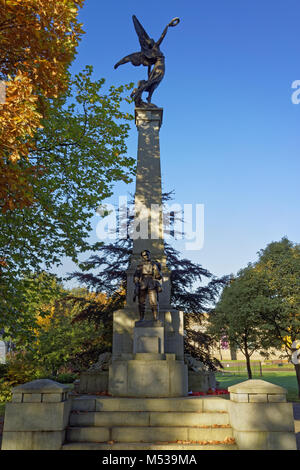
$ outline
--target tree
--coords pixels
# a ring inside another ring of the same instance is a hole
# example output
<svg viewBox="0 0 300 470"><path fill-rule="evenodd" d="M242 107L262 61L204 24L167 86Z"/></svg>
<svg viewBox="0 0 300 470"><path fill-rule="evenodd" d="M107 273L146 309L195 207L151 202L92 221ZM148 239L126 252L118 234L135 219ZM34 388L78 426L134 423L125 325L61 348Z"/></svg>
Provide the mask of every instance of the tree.
<svg viewBox="0 0 300 470"><path fill-rule="evenodd" d="M30 176L29 180L34 193L34 202L31 206L0 213L0 302L0 307L6 314L7 320L13 322L18 310L18 300L23 293L18 286L18 279L28 272L37 271L43 266L49 268L60 263L63 256L69 256L76 263L79 253L89 250L97 250L101 243L91 244L88 240L91 229L91 218L102 200L112 194L113 183L120 180L127 182L131 181L135 160L127 156L125 140L128 136L129 122L133 117L120 109L125 91L131 89L131 84L116 88L112 86L103 94L104 79L92 81L92 66L87 68L70 80L71 86L64 95L49 102L47 118L43 120L43 128L35 134L35 149L30 156L31 163L22 160L24 170L33 163L40 170L39 177Z"/></svg>
<svg viewBox="0 0 300 470"><path fill-rule="evenodd" d="M51 313L51 307L57 299L61 299L64 294L64 290L62 285L59 281L56 276L45 272L38 273L40 274L32 273L23 277L19 281L17 285L18 287L14 289L15 294L20 289L20 295L17 303L11 305L11 311L2 309L1 314L1 324L4 337L12 341L16 349L29 349L36 339L36 332L38 328L38 318L48 317ZM14 317L12 320L8 312Z"/></svg>
<svg viewBox="0 0 300 470"><path fill-rule="evenodd" d="M248 379L252 378L250 359L252 355L255 351L261 351L269 346L269 341L267 336L265 330L261 328L261 312L268 302L266 299L267 291L267 287L262 278L253 270L252 265L239 271L236 277L232 276L230 280L223 290L221 297L214 310L210 313L208 333L213 336L216 340L225 337L234 348L239 348L245 357L247 369Z"/></svg>
<svg viewBox="0 0 300 470"><path fill-rule="evenodd" d="M8 361L7 379L15 384L19 381L49 376L55 376L64 368L77 372L83 367L91 364L90 356L86 359L86 350L90 350L92 345L98 350L103 342L103 329L100 324L97 329L88 321L76 322L72 321L80 314L80 304L72 302L69 298L89 298L93 297L93 301L98 303L99 307L107 302L105 296L91 294L82 288L69 291L59 282L56 276L44 272L37 275L33 274L23 280L23 303L24 315L20 316L18 326L14 331L14 335L9 337L13 343L13 350ZM8 340L10 329L6 327L3 332Z"/></svg>
<svg viewBox="0 0 300 470"><path fill-rule="evenodd" d="M99 348L103 342L101 325L96 329L90 322L86 321L79 323L72 320L79 314L80 308L78 304L74 304L70 302L69 297L79 295L89 297L89 293L81 289L81 292L68 291L64 290L59 298L44 307L48 309L47 315L43 314L37 316L37 327L35 330L36 336L35 340L26 351L25 356L25 360L34 365L35 370L38 374L55 376L64 369L70 370L73 372L79 372L82 367L90 365L94 361L82 361L82 357L86 355L86 350L90 350L92 345ZM104 300L101 296L97 296L97 300L100 306Z"/></svg>
<svg viewBox="0 0 300 470"><path fill-rule="evenodd" d="M77 20L78 10L83 4L83 0L0 0L0 73L0 78L6 89L6 98L4 103L0 105L0 187L1 207L2 211L26 207L32 204L34 199L34 194L28 176L38 176L38 168L30 163L29 154L34 148L34 135L41 126L46 113L47 105L47 99L54 98L67 90L69 77L68 68L74 58L79 39L83 33L81 25ZM25 169L22 165L26 162Z"/></svg>
<svg viewBox="0 0 300 470"><path fill-rule="evenodd" d="M167 258L167 265L171 272L171 305L185 312L185 328L187 333L185 339L185 350L193 355L213 369L218 362L210 355L211 340L209 336L201 331L195 331L194 324L201 324L204 319L204 312L209 311L218 294L226 281L226 277L219 279L215 278L211 273L199 264L193 263L189 260L181 258L179 252L165 241L165 251ZM126 297L126 271L129 266L129 262L132 251L132 241L129 237L125 239L120 239L113 243L105 244L98 249L98 254L92 256L85 262L80 264L81 270L72 274L70 278L78 280L82 284L86 285L89 290L106 293L111 300L101 311L94 303L86 302L86 307L82 310L78 320L88 318L96 323L103 321L107 328L108 335L112 335L112 320L114 311L124 306ZM162 196L164 202L170 199L172 193L166 193ZM209 280L206 286L201 285L204 277ZM133 218L128 217L128 225Z"/></svg>
<svg viewBox="0 0 300 470"><path fill-rule="evenodd" d="M294 350L292 346L294 341L299 340L300 330L300 245L292 242L285 237L281 241L268 244L266 248L260 251L257 262L248 265L246 269L240 271L237 276L223 291L220 301L211 317L212 328L221 336L225 333L231 341L238 345L247 357L252 350L259 349L266 351L270 348L276 348L281 349L283 354L290 359ZM300 396L300 364L295 364L295 368Z"/></svg>
<svg viewBox="0 0 300 470"><path fill-rule="evenodd" d="M269 290L268 298L271 303L271 308L266 308L261 311L261 317L264 328L273 344L284 348L286 356L291 360L293 352L293 343L300 339L300 244L293 243L284 236L280 241L268 244L267 247L259 252L259 258L254 267L256 273L262 277L267 285ZM300 397L300 364L294 363L295 370L298 384L299 395Z"/></svg>

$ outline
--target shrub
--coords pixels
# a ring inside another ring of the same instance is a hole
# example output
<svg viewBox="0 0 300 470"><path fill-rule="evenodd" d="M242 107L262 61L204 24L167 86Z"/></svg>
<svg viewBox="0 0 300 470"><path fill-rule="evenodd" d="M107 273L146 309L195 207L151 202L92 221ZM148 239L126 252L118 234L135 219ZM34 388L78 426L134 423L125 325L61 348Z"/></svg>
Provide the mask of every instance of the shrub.
<svg viewBox="0 0 300 470"><path fill-rule="evenodd" d="M6 364L0 363L0 378L4 377L6 374L8 369L8 365Z"/></svg>
<svg viewBox="0 0 300 470"><path fill-rule="evenodd" d="M11 383L7 382L5 379L1 378L0 381L0 403L10 401L12 396L12 392L11 391L12 387Z"/></svg>

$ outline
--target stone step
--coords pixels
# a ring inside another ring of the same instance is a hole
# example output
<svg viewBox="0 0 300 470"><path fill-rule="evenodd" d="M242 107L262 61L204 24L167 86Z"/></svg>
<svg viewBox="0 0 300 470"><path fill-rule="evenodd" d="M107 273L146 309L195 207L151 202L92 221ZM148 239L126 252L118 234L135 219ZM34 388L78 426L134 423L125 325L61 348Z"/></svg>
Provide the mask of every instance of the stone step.
<svg viewBox="0 0 300 470"><path fill-rule="evenodd" d="M73 400L72 409L76 411L124 411L139 412L146 411L169 412L210 412L214 411L223 412L227 412L227 406L229 401L224 398L212 396L197 397L161 398L147 398L103 397L87 395L82 395L78 396L74 396Z"/></svg>
<svg viewBox="0 0 300 470"><path fill-rule="evenodd" d="M104 442L111 441L131 443L136 442L175 442L179 440L188 441L223 441L227 438L232 438L233 432L231 427L207 427L203 428L199 427L174 426L170 427L159 427L155 426L149 427L132 426L128 427L123 426L119 427L94 427L71 427L67 429L66 441L71 442Z"/></svg>
<svg viewBox="0 0 300 470"><path fill-rule="evenodd" d="M70 443L67 443L62 446L62 450L93 450L97 451L116 450L167 450L165 451L172 450L182 451L185 450L219 450L223 451L230 450L238 450L237 444L228 444L224 443L216 444L211 443L203 444L190 444L166 443L156 444L152 442L144 443L135 442L131 443L124 443L106 444L102 443L82 442L74 442Z"/></svg>
<svg viewBox="0 0 300 470"><path fill-rule="evenodd" d="M107 427L69 427L66 431L66 442L106 442L111 440L111 430Z"/></svg>
<svg viewBox="0 0 300 470"><path fill-rule="evenodd" d="M73 412L70 416L70 426L94 426L103 427L126 426L184 426L201 426L224 425L229 425L229 416L227 413L215 412L192 412L144 412L127 412L121 411L107 412L104 411L100 412Z"/></svg>

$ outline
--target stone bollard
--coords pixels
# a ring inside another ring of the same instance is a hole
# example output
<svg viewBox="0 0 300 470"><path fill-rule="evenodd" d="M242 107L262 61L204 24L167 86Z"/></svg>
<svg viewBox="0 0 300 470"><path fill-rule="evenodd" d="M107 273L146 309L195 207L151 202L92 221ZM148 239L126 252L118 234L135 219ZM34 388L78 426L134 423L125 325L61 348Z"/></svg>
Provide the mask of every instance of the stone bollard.
<svg viewBox="0 0 300 470"><path fill-rule="evenodd" d="M65 439L65 431L69 421L69 416L71 409L71 400L68 395L70 387L47 379L41 379L26 383L13 388L12 402L6 403L2 443L2 450L60 450Z"/></svg>
<svg viewBox="0 0 300 470"><path fill-rule="evenodd" d="M286 390L281 387L262 380L248 380L228 388L230 395L230 400L228 409L230 421L239 450L296 450L296 441L292 403L286 403Z"/></svg>

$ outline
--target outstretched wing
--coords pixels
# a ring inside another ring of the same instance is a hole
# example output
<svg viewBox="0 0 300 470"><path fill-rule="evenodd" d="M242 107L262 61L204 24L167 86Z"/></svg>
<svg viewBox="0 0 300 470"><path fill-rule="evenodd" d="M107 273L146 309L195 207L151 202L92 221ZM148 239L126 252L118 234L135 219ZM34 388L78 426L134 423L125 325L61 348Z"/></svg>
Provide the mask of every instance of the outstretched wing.
<svg viewBox="0 0 300 470"><path fill-rule="evenodd" d="M152 46L154 42L148 35L141 24L140 23L135 15L132 16L132 17L135 29L138 36L142 51L147 52Z"/></svg>

